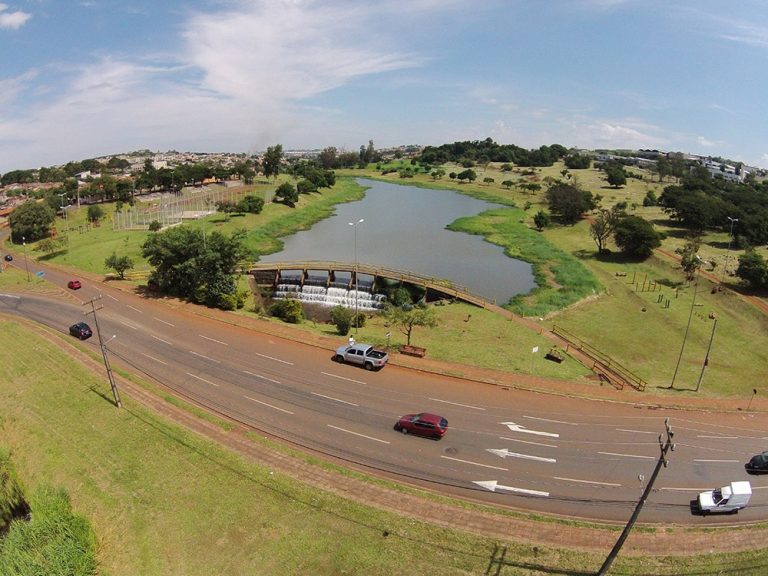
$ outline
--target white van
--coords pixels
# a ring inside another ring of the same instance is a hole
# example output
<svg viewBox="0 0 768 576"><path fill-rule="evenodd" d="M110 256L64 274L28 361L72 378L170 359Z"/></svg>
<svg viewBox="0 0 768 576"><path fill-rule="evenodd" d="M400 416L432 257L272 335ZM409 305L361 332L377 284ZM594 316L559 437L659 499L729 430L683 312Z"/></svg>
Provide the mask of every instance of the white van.
<svg viewBox="0 0 768 576"><path fill-rule="evenodd" d="M735 481L724 487L713 490L700 493L698 497L698 503L699 509L702 514L728 512L735 513L746 506L750 499L752 493L751 484L747 481Z"/></svg>

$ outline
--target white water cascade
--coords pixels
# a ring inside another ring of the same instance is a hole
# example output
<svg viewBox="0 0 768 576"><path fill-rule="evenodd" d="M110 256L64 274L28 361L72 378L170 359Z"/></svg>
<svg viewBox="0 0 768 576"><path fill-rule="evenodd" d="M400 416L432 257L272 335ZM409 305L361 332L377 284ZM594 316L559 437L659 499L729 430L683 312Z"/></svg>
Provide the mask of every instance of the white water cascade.
<svg viewBox="0 0 768 576"><path fill-rule="evenodd" d="M328 287L305 284L303 287L297 284L279 284L273 296L276 299L294 298L302 302L311 303L332 307L340 305L344 307L366 311L377 311L384 307L386 296L362 290L357 290L338 287Z"/></svg>

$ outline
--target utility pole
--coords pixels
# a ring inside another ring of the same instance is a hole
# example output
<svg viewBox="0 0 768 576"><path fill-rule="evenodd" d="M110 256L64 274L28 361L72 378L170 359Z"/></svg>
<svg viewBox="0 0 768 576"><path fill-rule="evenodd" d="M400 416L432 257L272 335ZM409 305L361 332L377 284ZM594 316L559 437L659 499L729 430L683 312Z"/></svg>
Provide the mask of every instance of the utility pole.
<svg viewBox="0 0 768 576"><path fill-rule="evenodd" d="M97 310L95 306L96 301L101 300L102 296L100 295L84 303L83 306L90 304L92 310L84 314L93 314L94 323L99 344L101 350L106 371L108 376L116 407L121 408L122 404L108 357L106 343L103 341L99 326L96 312L102 308L100 306Z"/></svg>
<svg viewBox="0 0 768 576"><path fill-rule="evenodd" d="M663 442L663 434L659 435L658 439L661 453L651 477L640 498L633 513L618 540L611 551L597 574L603 576L606 574L629 534L637 519L645 502L652 491L653 486L662 466L667 467L667 453L674 450L675 446L672 441L674 434L669 423L669 419L665 418L666 440Z"/></svg>

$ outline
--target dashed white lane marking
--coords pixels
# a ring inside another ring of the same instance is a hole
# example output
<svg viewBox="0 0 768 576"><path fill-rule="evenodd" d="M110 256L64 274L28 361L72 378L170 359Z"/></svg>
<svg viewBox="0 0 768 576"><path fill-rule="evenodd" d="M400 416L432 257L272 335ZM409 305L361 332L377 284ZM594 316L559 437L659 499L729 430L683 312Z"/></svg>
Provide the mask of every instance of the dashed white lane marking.
<svg viewBox="0 0 768 576"><path fill-rule="evenodd" d="M151 337L166 344L171 345L172 345L171 342L170 342L159 337L154 335L150 335L153 336Z"/></svg>
<svg viewBox="0 0 768 576"><path fill-rule="evenodd" d="M470 461L451 457L443 455L441 455L441 458L454 461L472 465L503 471L508 471L508 468L499 467Z"/></svg>
<svg viewBox="0 0 768 576"><path fill-rule="evenodd" d="M122 320L118 320L118 322L124 325L129 328L134 330L138 330L139 329L135 326L129 323Z"/></svg>
<svg viewBox="0 0 768 576"><path fill-rule="evenodd" d="M217 340L206 336L201 334L199 334L200 337L207 340L224 346L228 346L228 343Z"/></svg>
<svg viewBox="0 0 768 576"><path fill-rule="evenodd" d="M171 327L175 327L175 325L171 323L157 317L153 317L153 319L157 321L167 325Z"/></svg>
<svg viewBox="0 0 768 576"><path fill-rule="evenodd" d="M538 446L556 448L559 446L549 444L530 441L521 440L512 438L504 437L498 437L502 440L510 441Z"/></svg>
<svg viewBox="0 0 768 576"><path fill-rule="evenodd" d="M251 376L265 380L275 384L281 384L280 382L271 378L245 370L243 372Z"/></svg>
<svg viewBox="0 0 768 576"><path fill-rule="evenodd" d="M537 417L524 415L523 417L529 419L540 421L570 425L574 426L578 426L580 424L576 423L556 420Z"/></svg>
<svg viewBox="0 0 768 576"><path fill-rule="evenodd" d="M356 380L326 372L321 372L321 374L331 377L350 382L363 385L368 384L365 382Z"/></svg>
<svg viewBox="0 0 768 576"><path fill-rule="evenodd" d="M613 483L594 481L579 479L570 478L564 477L554 477L554 479L564 481L595 485L607 486L614 487L621 487L622 485L618 483Z"/></svg>
<svg viewBox="0 0 768 576"><path fill-rule="evenodd" d="M168 365L166 362L154 357L144 353L140 353L144 356L156 362L160 363L164 365Z"/></svg>
<svg viewBox="0 0 768 576"><path fill-rule="evenodd" d="M312 392L313 395L337 402L353 406L358 406L360 405L354 403L343 400L329 396L314 392Z"/></svg>
<svg viewBox="0 0 768 576"><path fill-rule="evenodd" d="M16 295L8 294L2 293L4 294L0 294L1 297L9 298L14 299L20 300L21 298L21 297Z"/></svg>
<svg viewBox="0 0 768 576"><path fill-rule="evenodd" d="M203 378L195 375L191 373L187 372L187 375L191 377L216 387L219 387L220 385L216 383Z"/></svg>
<svg viewBox="0 0 768 576"><path fill-rule="evenodd" d="M480 411L485 411L485 408L453 402L445 400L434 398L429 398L429 400L442 403L453 405Z"/></svg>
<svg viewBox="0 0 768 576"><path fill-rule="evenodd" d="M740 460L732 459L695 459L692 461L696 462L709 463L736 463Z"/></svg>
<svg viewBox="0 0 768 576"><path fill-rule="evenodd" d="M390 442L388 441L366 435L349 430L329 424L327 426L334 429L347 433L361 437L378 442L386 444L390 444Z"/></svg>
<svg viewBox="0 0 768 576"><path fill-rule="evenodd" d="M288 365L293 365L293 362L286 361L281 359L266 355L258 353L259 352L252 352L254 355L267 359L282 363Z"/></svg>
<svg viewBox="0 0 768 576"><path fill-rule="evenodd" d="M138 313L143 314L143 311L133 306L129 305L127 305L127 307L134 311Z"/></svg>
<svg viewBox="0 0 768 576"><path fill-rule="evenodd" d="M628 429L616 429L617 431L624 432L640 434L645 434L656 435L659 433L652 431L643 431Z"/></svg>
<svg viewBox="0 0 768 576"><path fill-rule="evenodd" d="M247 399L254 402L268 407L278 411L292 415L295 413L290 411L273 405L256 399L248 396L243 396Z"/></svg>
<svg viewBox="0 0 768 576"><path fill-rule="evenodd" d="M210 361L216 363L220 363L220 360L214 359L209 357L190 350L189 353Z"/></svg>
<svg viewBox="0 0 768 576"><path fill-rule="evenodd" d="M110 294L106 294L108 298L109 298L117 302L119 302L119 300L115 297Z"/></svg>
<svg viewBox="0 0 768 576"><path fill-rule="evenodd" d="M740 437L736 436L731 436L711 435L698 435L695 437L705 439L737 439Z"/></svg>
<svg viewBox="0 0 768 576"><path fill-rule="evenodd" d="M630 454L626 454L607 452L597 452L602 455L613 456L625 457L629 458L650 459L652 460L656 458L653 456L636 455Z"/></svg>

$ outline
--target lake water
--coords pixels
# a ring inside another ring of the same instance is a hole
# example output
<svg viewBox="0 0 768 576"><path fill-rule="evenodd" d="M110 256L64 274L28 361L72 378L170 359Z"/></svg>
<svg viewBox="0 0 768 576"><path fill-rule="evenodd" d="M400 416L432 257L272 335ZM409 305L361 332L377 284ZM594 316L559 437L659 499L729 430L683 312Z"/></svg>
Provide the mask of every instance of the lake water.
<svg viewBox="0 0 768 576"><path fill-rule="evenodd" d="M280 252L260 257L262 262L275 262L295 260L326 260L354 262L356 249L358 262L409 271L424 275L447 279L477 295L502 304L517 294L528 293L536 286L530 264L507 257L500 246L484 241L482 237L448 230L446 226L461 217L470 216L502 206L466 196L453 191L427 189L360 179L358 183L368 188L362 200L335 206L335 216L316 223L311 229L284 238L284 249ZM353 228L349 223L365 219Z"/></svg>

